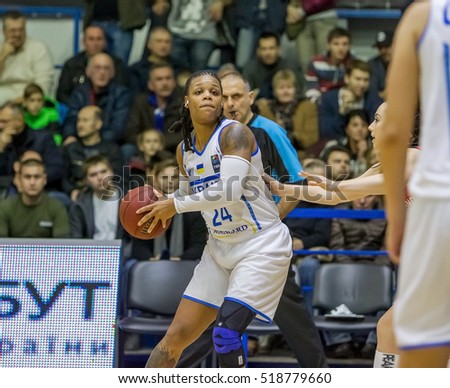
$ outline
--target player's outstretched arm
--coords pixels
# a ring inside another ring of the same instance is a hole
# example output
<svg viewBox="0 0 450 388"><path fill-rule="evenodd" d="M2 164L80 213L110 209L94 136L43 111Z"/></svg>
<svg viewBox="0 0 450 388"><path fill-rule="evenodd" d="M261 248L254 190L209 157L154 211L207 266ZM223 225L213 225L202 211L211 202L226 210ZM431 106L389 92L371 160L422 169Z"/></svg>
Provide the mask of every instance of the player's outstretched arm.
<svg viewBox="0 0 450 388"><path fill-rule="evenodd" d="M292 200L299 200L326 205L335 205L341 203L347 202L369 195L363 191L351 190L344 192L338 184L333 191L324 189L317 185L299 185L283 184L266 174L263 177L267 184L272 194L285 198L289 198Z"/></svg>

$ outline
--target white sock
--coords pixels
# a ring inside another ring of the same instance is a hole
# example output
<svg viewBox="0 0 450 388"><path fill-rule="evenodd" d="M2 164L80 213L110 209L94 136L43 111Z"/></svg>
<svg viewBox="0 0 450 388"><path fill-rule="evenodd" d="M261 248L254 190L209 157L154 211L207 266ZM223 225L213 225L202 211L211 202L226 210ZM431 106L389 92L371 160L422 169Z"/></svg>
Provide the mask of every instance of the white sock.
<svg viewBox="0 0 450 388"><path fill-rule="evenodd" d="M398 365L400 357L398 354L384 353L380 352L377 350L375 354L374 363L373 367L376 368L394 368L398 367Z"/></svg>

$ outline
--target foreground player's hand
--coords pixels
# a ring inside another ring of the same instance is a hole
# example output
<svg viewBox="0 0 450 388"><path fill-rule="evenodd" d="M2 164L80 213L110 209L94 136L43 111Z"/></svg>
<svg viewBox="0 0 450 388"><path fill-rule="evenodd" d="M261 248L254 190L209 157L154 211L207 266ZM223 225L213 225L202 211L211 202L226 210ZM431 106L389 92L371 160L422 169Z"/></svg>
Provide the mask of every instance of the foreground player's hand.
<svg viewBox="0 0 450 388"><path fill-rule="evenodd" d="M158 197L158 201L140 208L135 212L138 214L146 213L141 219L138 223L138 227L142 225L151 219L152 220L150 226L148 230L149 233L155 228L159 221L161 221L163 227L165 228L169 219L173 217L176 213L176 209L174 203L174 198L168 198L158 191L159 190L154 189L154 194Z"/></svg>

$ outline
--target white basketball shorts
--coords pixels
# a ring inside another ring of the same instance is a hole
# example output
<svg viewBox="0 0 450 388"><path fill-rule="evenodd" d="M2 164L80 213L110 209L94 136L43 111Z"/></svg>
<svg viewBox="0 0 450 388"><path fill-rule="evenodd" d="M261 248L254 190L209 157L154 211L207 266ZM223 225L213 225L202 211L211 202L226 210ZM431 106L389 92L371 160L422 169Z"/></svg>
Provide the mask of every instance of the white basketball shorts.
<svg viewBox="0 0 450 388"><path fill-rule="evenodd" d="M450 345L450 236L449 232L450 220L450 201L444 200L414 198L414 202L408 212L399 270L399 283L397 297L394 306L394 326L397 342L400 349L414 349Z"/></svg>
<svg viewBox="0 0 450 388"><path fill-rule="evenodd" d="M184 297L215 308L219 308L225 299L234 301L247 307L256 313L256 318L266 322L271 323L284 287L292 254L292 242L288 228L280 222L274 226L260 232L247 241L233 244L223 242L217 239L210 237L203 253L201 261L194 271L194 275L185 292Z"/></svg>

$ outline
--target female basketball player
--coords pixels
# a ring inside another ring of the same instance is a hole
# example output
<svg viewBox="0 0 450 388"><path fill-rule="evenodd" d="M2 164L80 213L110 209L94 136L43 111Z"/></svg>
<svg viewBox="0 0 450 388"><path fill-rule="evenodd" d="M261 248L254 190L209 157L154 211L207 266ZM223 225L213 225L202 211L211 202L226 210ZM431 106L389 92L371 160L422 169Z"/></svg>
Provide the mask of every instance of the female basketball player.
<svg viewBox="0 0 450 388"><path fill-rule="evenodd" d="M381 195L385 194L383 173L382 175L379 163L368 169L363 175L357 178L341 181L337 185L323 176L301 173L316 186L303 186L285 185L273 180L268 176L264 176L265 180L270 182L270 189L274 194L286 196L311 202L316 202L330 205L355 200L370 195ZM392 307L378 320L377 331L377 350L374 362L374 367L396 367L399 358L392 325ZM375 113L374 120L369 127L374 149L377 150L377 139L379 135L379 131L385 117L387 104L383 103ZM406 179L411 175L419 153L418 148L409 148L407 156ZM411 145L417 145L419 126L421 124L417 121L411 141ZM409 203L411 198L406 193L405 200Z"/></svg>
<svg viewBox="0 0 450 388"><path fill-rule="evenodd" d="M160 221L165 225L168 219L176 213L201 211L209 230L209 239L201 259L179 305L173 321L166 334L150 355L146 367L174 367L184 349L199 337L204 330L215 320L213 340L221 367L244 367L246 362L240 336L255 317L267 322L271 322L280 298L290 263L292 241L287 227L280 221L277 208L261 176L263 169L260 151L250 129L243 124L222 118L222 91L220 81L214 73L201 71L191 75L186 84L184 101L180 120L174 124L183 130L184 139L176 151L180 170L180 187L174 196L139 209L137 213L145 213L139 224L151 221L149 231Z"/></svg>

